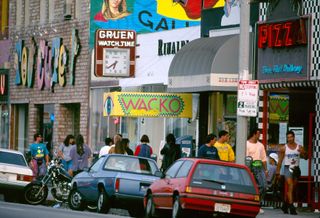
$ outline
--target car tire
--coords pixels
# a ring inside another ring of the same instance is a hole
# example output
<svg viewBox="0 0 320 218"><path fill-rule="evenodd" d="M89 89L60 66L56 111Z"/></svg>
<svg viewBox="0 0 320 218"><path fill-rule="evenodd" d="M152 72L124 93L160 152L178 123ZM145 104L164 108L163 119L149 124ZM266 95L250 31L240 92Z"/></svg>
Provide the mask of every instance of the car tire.
<svg viewBox="0 0 320 218"><path fill-rule="evenodd" d="M145 211L145 218L151 218L155 217L155 206L153 200L153 198L152 194L149 194L147 198L147 201Z"/></svg>
<svg viewBox="0 0 320 218"><path fill-rule="evenodd" d="M69 206L72 210L83 211L85 208L85 204L82 196L79 191L78 192L76 188L73 188L70 192L69 196L68 197L68 202Z"/></svg>
<svg viewBox="0 0 320 218"><path fill-rule="evenodd" d="M102 187L102 190L100 191L97 203L97 212L100 213L108 213L110 209L110 200L104 189Z"/></svg>
<svg viewBox="0 0 320 218"><path fill-rule="evenodd" d="M183 211L180 203L180 199L179 196L175 196L174 198L172 210L172 218L182 218L183 216Z"/></svg>

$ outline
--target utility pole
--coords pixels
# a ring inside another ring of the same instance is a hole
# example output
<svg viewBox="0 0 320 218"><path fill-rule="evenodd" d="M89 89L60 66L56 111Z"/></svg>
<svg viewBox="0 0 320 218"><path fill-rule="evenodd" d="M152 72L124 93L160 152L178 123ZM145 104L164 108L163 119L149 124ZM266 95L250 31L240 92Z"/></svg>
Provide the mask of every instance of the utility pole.
<svg viewBox="0 0 320 218"><path fill-rule="evenodd" d="M240 26L239 49L239 75L238 80L249 80L249 50L250 32L249 34L250 26L250 5L248 0L240 0ZM245 164L246 148L247 135L248 123L248 118L244 116L237 115L237 121L236 144L236 163L241 164Z"/></svg>

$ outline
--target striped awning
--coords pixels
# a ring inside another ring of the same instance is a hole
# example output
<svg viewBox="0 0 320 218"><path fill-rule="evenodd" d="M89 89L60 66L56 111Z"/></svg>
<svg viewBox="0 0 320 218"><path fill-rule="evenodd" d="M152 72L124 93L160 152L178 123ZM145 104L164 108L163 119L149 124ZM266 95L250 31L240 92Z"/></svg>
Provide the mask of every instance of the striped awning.
<svg viewBox="0 0 320 218"><path fill-rule="evenodd" d="M308 80L310 81L293 81L279 82L261 83L260 84L260 89L271 89L288 88L294 88L311 87L317 87L320 85L320 81Z"/></svg>

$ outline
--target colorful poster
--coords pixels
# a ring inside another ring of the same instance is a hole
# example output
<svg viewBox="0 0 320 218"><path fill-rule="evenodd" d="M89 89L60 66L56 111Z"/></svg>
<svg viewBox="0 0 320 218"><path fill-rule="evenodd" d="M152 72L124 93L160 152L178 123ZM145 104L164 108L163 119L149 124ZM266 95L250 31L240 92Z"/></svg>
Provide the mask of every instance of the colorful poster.
<svg viewBox="0 0 320 218"><path fill-rule="evenodd" d="M161 117L192 118L192 94L185 94L153 93L126 92L112 92L110 93L104 93L104 108L103 112L104 116L115 116L138 117Z"/></svg>
<svg viewBox="0 0 320 218"><path fill-rule="evenodd" d="M272 123L286 122L289 121L289 97L288 95L284 95L272 94L269 98L269 122Z"/></svg>
<svg viewBox="0 0 320 218"><path fill-rule="evenodd" d="M91 0L90 17L90 44L92 48L96 29L114 29L133 30L138 33L144 33L155 32L200 25L201 9L201 4L205 8L210 8L223 7L225 0L204 0L182 1L178 3L173 0Z"/></svg>

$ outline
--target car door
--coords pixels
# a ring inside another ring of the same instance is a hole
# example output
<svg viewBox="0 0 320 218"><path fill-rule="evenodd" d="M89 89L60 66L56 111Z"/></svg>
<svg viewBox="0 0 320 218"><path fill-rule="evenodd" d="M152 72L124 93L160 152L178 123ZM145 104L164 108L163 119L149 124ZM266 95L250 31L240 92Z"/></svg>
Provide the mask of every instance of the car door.
<svg viewBox="0 0 320 218"><path fill-rule="evenodd" d="M158 184L160 184L155 188L153 198L154 196L155 202L155 203L159 205L161 207L167 208L171 208L172 206L172 198L174 187L174 179L178 171L182 164L183 164L184 160L179 160L169 167L165 173L165 178L161 179Z"/></svg>
<svg viewBox="0 0 320 218"><path fill-rule="evenodd" d="M100 158L95 164L91 166L87 172L83 172L81 178L79 178L78 184L78 188L80 192L84 195L86 199L90 201L94 201L98 198L98 194L97 185L99 178L102 175L99 172L101 168L101 166L105 161L105 159L104 158Z"/></svg>

